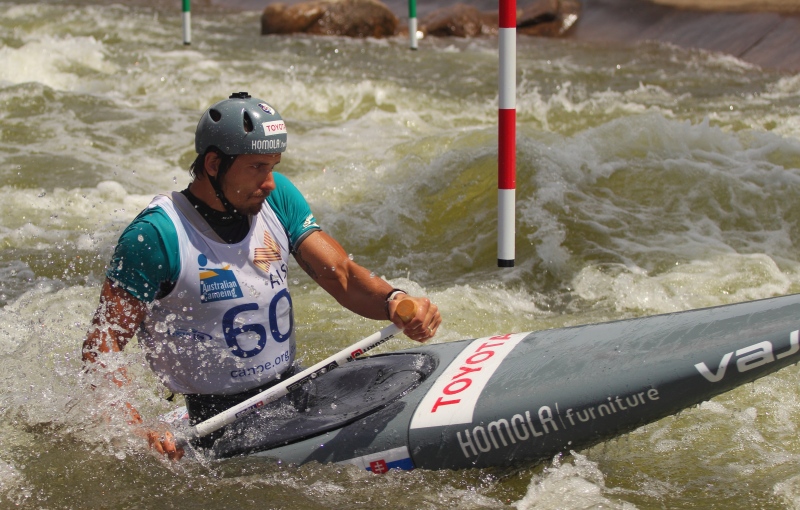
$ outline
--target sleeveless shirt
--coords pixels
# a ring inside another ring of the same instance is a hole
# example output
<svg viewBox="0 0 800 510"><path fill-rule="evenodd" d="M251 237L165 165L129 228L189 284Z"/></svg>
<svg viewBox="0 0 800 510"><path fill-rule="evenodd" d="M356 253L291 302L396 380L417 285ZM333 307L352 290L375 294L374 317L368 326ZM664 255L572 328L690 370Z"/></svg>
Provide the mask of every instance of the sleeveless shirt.
<svg viewBox="0 0 800 510"><path fill-rule="evenodd" d="M266 202L259 213L252 217L250 233L239 243L227 244L218 239L182 194L156 197L138 219L151 217L153 211L169 219L170 228L157 228L159 244L164 250L173 245L179 255L167 252L166 259L178 260L178 273L171 269L173 288L167 295L154 300L139 336L150 366L166 386L175 393L210 394L235 394L268 383L291 366L295 355L295 340L291 297L287 285L289 255L308 233L319 229L304 200L296 209L308 211L291 244L288 229L271 204ZM139 280L144 266L124 269L126 256L116 253L108 277L129 288L138 286L147 289L155 285L145 283L127 283L119 279ZM139 290L131 293L146 302L151 293ZM128 255L127 261L135 266L136 257ZM136 219L126 231L136 231ZM149 251L154 247L147 245L138 251ZM158 268L155 273L165 273L164 268ZM137 244L128 239L127 245Z"/></svg>

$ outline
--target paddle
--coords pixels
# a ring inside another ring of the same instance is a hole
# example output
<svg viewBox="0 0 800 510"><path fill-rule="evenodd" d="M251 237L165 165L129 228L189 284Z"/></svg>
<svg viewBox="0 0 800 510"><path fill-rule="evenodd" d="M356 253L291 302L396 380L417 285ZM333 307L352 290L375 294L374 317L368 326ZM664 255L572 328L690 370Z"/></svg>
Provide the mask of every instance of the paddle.
<svg viewBox="0 0 800 510"><path fill-rule="evenodd" d="M303 371L272 387L190 428L189 433L191 438L203 437L253 412L259 408L282 397L298 388L308 381L353 360L389 340L402 330L397 325L392 324ZM398 303L396 312L404 323L410 321L416 313L416 304L411 299L405 299Z"/></svg>

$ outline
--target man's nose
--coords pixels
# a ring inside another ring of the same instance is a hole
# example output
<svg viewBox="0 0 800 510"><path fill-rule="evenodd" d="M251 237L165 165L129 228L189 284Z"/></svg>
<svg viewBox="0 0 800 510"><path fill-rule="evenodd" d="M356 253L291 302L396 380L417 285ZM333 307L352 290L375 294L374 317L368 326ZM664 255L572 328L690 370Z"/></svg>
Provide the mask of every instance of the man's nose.
<svg viewBox="0 0 800 510"><path fill-rule="evenodd" d="M274 180L272 172L269 172L259 187L263 190L270 191L274 191L276 187L275 180Z"/></svg>

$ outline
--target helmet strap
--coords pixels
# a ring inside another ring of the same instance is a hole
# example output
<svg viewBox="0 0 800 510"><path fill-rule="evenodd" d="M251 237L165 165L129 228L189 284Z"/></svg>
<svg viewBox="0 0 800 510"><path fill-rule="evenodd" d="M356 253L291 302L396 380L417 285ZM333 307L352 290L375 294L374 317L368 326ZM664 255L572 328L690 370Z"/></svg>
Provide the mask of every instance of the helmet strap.
<svg viewBox="0 0 800 510"><path fill-rule="evenodd" d="M231 215L240 217L242 216L235 208L227 199L222 191L221 186L216 177L209 176L209 179L215 191L215 194L222 204L225 210Z"/></svg>
<svg viewBox="0 0 800 510"><path fill-rule="evenodd" d="M235 217L243 217L225 196L219 179L228 171L233 162L233 159L228 163L220 158L220 165L217 171L217 175L213 176L205 172L214 190L217 197L220 201L227 212Z"/></svg>

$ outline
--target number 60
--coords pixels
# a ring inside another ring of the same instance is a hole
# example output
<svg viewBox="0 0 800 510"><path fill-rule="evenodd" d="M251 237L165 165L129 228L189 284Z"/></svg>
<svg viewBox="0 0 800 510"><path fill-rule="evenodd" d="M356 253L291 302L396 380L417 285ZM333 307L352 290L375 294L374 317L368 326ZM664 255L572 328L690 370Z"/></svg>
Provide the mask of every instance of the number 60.
<svg viewBox="0 0 800 510"><path fill-rule="evenodd" d="M252 357L257 355L266 347L267 335L264 325L260 323L246 324L240 327L234 327L235 318L239 313L258 310L260 306L256 303L249 303L233 307L224 314L222 323L225 339L233 355L244 358ZM291 335L293 328L292 300L287 289L283 289L274 296L269 306L268 321L272 338L279 343L286 341ZM280 333L277 314L277 305L283 297L287 300L290 311L290 325L287 333ZM238 336L244 333L255 333L259 338L256 346L249 350L245 350L239 345Z"/></svg>

